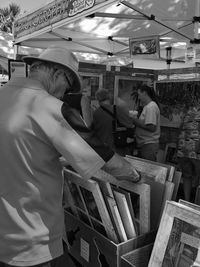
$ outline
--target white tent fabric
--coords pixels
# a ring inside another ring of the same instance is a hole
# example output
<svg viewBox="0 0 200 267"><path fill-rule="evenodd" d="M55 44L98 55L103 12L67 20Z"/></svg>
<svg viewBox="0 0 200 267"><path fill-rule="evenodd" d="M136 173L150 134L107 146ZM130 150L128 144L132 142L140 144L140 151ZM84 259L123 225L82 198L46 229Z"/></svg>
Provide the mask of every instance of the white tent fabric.
<svg viewBox="0 0 200 267"><path fill-rule="evenodd" d="M14 47L13 42L13 35L0 31L0 64L4 70L8 71L8 59L14 59L15 57ZM42 50L38 48L34 48L21 46L20 45L18 53L23 55L32 54L37 54Z"/></svg>
<svg viewBox="0 0 200 267"><path fill-rule="evenodd" d="M17 33L18 26L24 24L28 25L29 21L33 21L38 15L45 12L54 6L58 5L59 1L53 1L42 8L26 14L17 19L14 25L14 44L32 47L45 48L50 45L59 45L64 46L78 53L90 53L97 54L96 58L108 58L108 62L110 62L109 54L115 57L125 57L130 59L129 52L129 38L138 38L158 35L160 39L160 44L161 58L165 58L166 53L165 48L170 45L172 48L172 55L173 59L184 59L187 44L198 37L198 28L199 24L198 20L200 12L199 7L199 0L139 0L119 1L105 0L87 1L93 3L93 6L80 12L71 17L69 16L65 17L61 16L59 21L54 22L52 18L43 28L32 30L26 30L20 34ZM151 59L158 61L155 56L138 56L133 56L133 62Z"/></svg>

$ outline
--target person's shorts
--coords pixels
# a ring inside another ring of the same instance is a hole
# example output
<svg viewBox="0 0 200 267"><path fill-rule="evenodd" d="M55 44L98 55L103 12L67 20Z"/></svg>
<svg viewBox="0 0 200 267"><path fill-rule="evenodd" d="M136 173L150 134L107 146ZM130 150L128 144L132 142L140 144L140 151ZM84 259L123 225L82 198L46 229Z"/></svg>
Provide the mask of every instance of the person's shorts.
<svg viewBox="0 0 200 267"><path fill-rule="evenodd" d="M189 177L193 178L192 177L200 176L200 160L197 160L197 159L182 157L184 158L178 158L178 163L183 175L184 176L189 178Z"/></svg>

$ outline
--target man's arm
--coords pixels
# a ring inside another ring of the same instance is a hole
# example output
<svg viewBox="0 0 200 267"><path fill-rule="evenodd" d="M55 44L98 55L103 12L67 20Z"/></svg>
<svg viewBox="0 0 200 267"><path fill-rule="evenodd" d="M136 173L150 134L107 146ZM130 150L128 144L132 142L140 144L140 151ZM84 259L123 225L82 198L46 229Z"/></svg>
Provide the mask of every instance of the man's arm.
<svg viewBox="0 0 200 267"><path fill-rule="evenodd" d="M77 111L66 104L63 104L62 109L62 113L65 119L76 132L87 142L90 147L94 149L94 158L97 156L96 153L103 159L105 164L103 165L102 169L114 176L119 180L126 180L134 182L138 182L140 180L140 176L136 170L131 166L131 164L122 157L117 154L105 144L101 142L101 140L96 137L92 130L88 129L79 115ZM83 145L82 141L80 144L80 150ZM85 151L87 152L88 147L85 147ZM78 140L77 138L77 142L81 142Z"/></svg>
<svg viewBox="0 0 200 267"><path fill-rule="evenodd" d="M156 130L156 125L152 124L145 124L145 123L144 121L137 118L134 118L133 116L132 121L134 125L135 123L135 126L142 128L148 131L153 132Z"/></svg>

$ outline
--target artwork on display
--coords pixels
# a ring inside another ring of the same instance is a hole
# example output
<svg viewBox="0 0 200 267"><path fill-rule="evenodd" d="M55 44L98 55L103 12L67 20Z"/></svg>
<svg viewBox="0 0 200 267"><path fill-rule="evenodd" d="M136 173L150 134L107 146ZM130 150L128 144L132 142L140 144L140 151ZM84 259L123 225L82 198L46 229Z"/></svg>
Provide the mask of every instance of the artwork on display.
<svg viewBox="0 0 200 267"><path fill-rule="evenodd" d="M128 238L129 239L133 238L137 236L137 232L136 228L134 224L134 220L131 215L130 208L130 202L129 205L125 194L121 191L121 192L116 189L113 187L114 196L118 207L125 230L126 233Z"/></svg>
<svg viewBox="0 0 200 267"><path fill-rule="evenodd" d="M147 233L150 231L150 217L151 187L149 184L141 183L137 183L133 185L131 182L125 181L124 180L118 181L116 178L100 169L97 173L96 171L95 177L96 181L100 180L101 182L104 181L113 185L130 193L132 203L135 216L135 221L138 227L137 226L138 233L139 235Z"/></svg>
<svg viewBox="0 0 200 267"><path fill-rule="evenodd" d="M162 217L156 238L152 252L148 267L189 267L193 266L197 267L200 266L200 212L192 207L188 205L183 204L171 201L167 201Z"/></svg>
<svg viewBox="0 0 200 267"><path fill-rule="evenodd" d="M147 55L148 54L157 54L159 58L160 56L160 49L159 40L159 36L148 36L150 37L136 38L129 38L129 43L130 55L134 55L143 54Z"/></svg>
<svg viewBox="0 0 200 267"><path fill-rule="evenodd" d="M146 78L148 79L143 78L143 79L135 77L130 77L118 75L115 76L114 95L114 100L115 104L117 104L126 107L126 109L131 110L137 110L138 108L139 103L137 97L137 90L140 85L145 84L149 84L151 80L151 79Z"/></svg>
<svg viewBox="0 0 200 267"><path fill-rule="evenodd" d="M93 109L97 108L98 106L98 102L95 98L95 94L97 90L103 86L103 76L102 74L86 73L81 73L81 72L79 73L82 78L82 84L83 90L82 88L82 93L87 96L91 99L91 105Z"/></svg>
<svg viewBox="0 0 200 267"><path fill-rule="evenodd" d="M136 170L140 172L143 182L147 184L151 187L151 229L155 229L158 227L161 215L164 208L165 202L167 200L171 200L173 195L175 186L174 181L175 171L175 167L170 165L151 161L144 159L128 155L124 158L127 160L133 165ZM179 184L180 179L177 179L176 184L176 191Z"/></svg>
<svg viewBox="0 0 200 267"><path fill-rule="evenodd" d="M28 67L26 63L20 60L16 60L10 59L8 61L8 73L9 79L13 78L14 77L27 77L28 75Z"/></svg>
<svg viewBox="0 0 200 267"><path fill-rule="evenodd" d="M127 241L128 239L127 235L125 231L123 222L122 221L121 215L120 215L118 207L116 202L114 198L107 196L106 198L111 215L113 219L114 226L116 227L116 231L119 237L119 240L122 242Z"/></svg>
<svg viewBox="0 0 200 267"><path fill-rule="evenodd" d="M165 157L165 162L171 164L175 164L176 166L177 162L177 155L176 151L177 153L176 143L167 143L165 148L165 152L164 159Z"/></svg>
<svg viewBox="0 0 200 267"><path fill-rule="evenodd" d="M188 108L196 104L198 99L200 98L200 90L199 92L200 81L198 80L190 81L192 80L175 80L173 81L169 80L167 81L157 81L155 84L155 88L158 99L160 105L161 121L161 125L173 124L180 128L180 126L183 118Z"/></svg>
<svg viewBox="0 0 200 267"><path fill-rule="evenodd" d="M72 210L76 210L76 215L87 224L90 225L100 233L116 243L119 243L111 218L109 214L102 194L99 186L98 182L91 179L87 180L83 179L80 175L68 169L64 169L64 179L67 184L69 189L68 192L71 196L68 200L72 206Z"/></svg>

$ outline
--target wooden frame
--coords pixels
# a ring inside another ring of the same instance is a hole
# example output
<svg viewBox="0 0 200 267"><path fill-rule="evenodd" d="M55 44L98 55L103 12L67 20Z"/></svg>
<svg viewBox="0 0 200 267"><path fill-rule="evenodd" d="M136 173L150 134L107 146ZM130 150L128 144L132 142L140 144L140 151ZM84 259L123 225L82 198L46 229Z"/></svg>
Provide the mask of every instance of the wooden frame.
<svg viewBox="0 0 200 267"><path fill-rule="evenodd" d="M139 215L138 219L139 229L139 233L140 235L146 233L147 233L152 229L150 226L150 211L151 203L150 205L151 199L151 190L150 185L149 185L145 183L138 183L134 184L130 182L126 181L118 181L114 176L110 175L102 170L99 170L95 175L95 179L97 179L101 181L104 181L130 192L138 196L139 201L138 202Z"/></svg>
<svg viewBox="0 0 200 267"><path fill-rule="evenodd" d="M200 186L197 186L195 196L195 204L200 205Z"/></svg>
<svg viewBox="0 0 200 267"><path fill-rule="evenodd" d="M174 173L175 169L174 166L168 166L168 165L155 162L131 156L124 157L132 164L134 168L140 172L142 176L142 182L148 184L151 188L151 215L150 213L151 221L151 229L157 229L159 224L162 213L166 200L171 200L172 194L173 194L174 184L168 180L173 180Z"/></svg>
<svg viewBox="0 0 200 267"><path fill-rule="evenodd" d="M160 49L159 40L159 36L153 35L155 36L150 36L138 38L129 38L129 43L130 55L145 54L156 54L159 59L160 55Z"/></svg>
<svg viewBox="0 0 200 267"><path fill-rule="evenodd" d="M114 89L114 104L116 104L116 99L119 97L126 102L126 107L130 110L135 110L137 107L137 102L133 100L133 96L138 93L137 92L138 86L145 83L147 84L151 82L151 79L149 78L143 79L145 78L127 76L117 75L115 76Z"/></svg>
<svg viewBox="0 0 200 267"><path fill-rule="evenodd" d="M182 204L175 202L171 201L167 201L166 204L156 238L151 256L148 267L174 266L179 267L187 266L191 266L191 257L193 260L193 264L197 263L200 264L199 260L200 258L200 212L192 208ZM185 245L186 245L190 252L192 256L187 259L184 256L183 250ZM166 265L169 263L170 261L170 265Z"/></svg>
<svg viewBox="0 0 200 267"><path fill-rule="evenodd" d="M91 105L93 108L97 108L99 106L98 102L95 98L95 93L98 89L103 87L103 74L93 73L89 73L79 72L79 73L83 80L83 94L87 95L91 100ZM95 85L96 80L98 80L98 84L96 83Z"/></svg>
<svg viewBox="0 0 200 267"><path fill-rule="evenodd" d="M137 236L137 231L134 223L134 219L132 216L130 209L130 202L129 205L125 194L124 193L119 191L113 187L113 191L115 200L117 204L118 209L121 216L122 221L128 238L129 239L133 238Z"/></svg>
<svg viewBox="0 0 200 267"><path fill-rule="evenodd" d="M185 205L198 211L200 211L200 206L191 202L186 201L181 199L179 199L179 203Z"/></svg>
<svg viewBox="0 0 200 267"><path fill-rule="evenodd" d="M26 63L21 60L19 60L9 59L8 62L8 72L9 80L13 77L27 77L28 75L28 67Z"/></svg>
<svg viewBox="0 0 200 267"><path fill-rule="evenodd" d="M165 163L174 164L172 165L177 165L177 159L176 152L177 148L176 147L176 143L167 143L165 149L164 155L164 159Z"/></svg>
<svg viewBox="0 0 200 267"><path fill-rule="evenodd" d="M120 215L118 207L116 202L114 198L107 196L106 198L106 202L107 200L109 211L110 209L111 216L113 219L113 223L116 228L116 231L119 237L120 242L123 242L128 240L128 238L126 232L124 228L124 225L122 221L121 215Z"/></svg>
<svg viewBox="0 0 200 267"><path fill-rule="evenodd" d="M70 170L64 169L64 178L68 184L69 192L71 196L68 200L71 202L72 210L76 210L79 218L105 236L106 232L107 237L116 243L118 243L118 239L115 231L103 197L99 186L97 182L91 179L87 180L83 179L80 175Z"/></svg>
<svg viewBox="0 0 200 267"><path fill-rule="evenodd" d="M156 182L158 182L163 184L167 181L165 180L172 181L175 169L173 166L168 166L167 164L163 164L156 162L151 161L136 157L130 156L131 155L126 155L125 159L129 161L135 168L137 170L141 173L145 181L145 178L148 174L148 177L150 177Z"/></svg>

